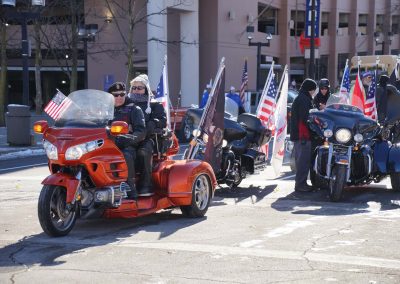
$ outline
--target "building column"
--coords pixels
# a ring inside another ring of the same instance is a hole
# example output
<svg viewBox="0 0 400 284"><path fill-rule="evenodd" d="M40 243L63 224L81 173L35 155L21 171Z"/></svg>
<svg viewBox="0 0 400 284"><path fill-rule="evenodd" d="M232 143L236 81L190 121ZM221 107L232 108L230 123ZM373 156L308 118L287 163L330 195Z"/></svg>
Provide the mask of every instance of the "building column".
<svg viewBox="0 0 400 284"><path fill-rule="evenodd" d="M329 43L330 49L329 47L328 67L329 65L328 78L331 82L331 86L335 86L339 85L338 76L338 61L337 40L337 36L338 38L337 32L339 21L339 14L337 9L339 0L334 0L334 2L332 5L333 8L329 14L329 24L328 29L329 39Z"/></svg>
<svg viewBox="0 0 400 284"><path fill-rule="evenodd" d="M198 104L199 84L199 26L198 1L194 11L188 12L182 12L180 18L181 39L182 41L180 45L181 57L180 65L181 67L181 87L182 95L181 106L189 106L192 104Z"/></svg>
<svg viewBox="0 0 400 284"><path fill-rule="evenodd" d="M148 17L147 28L147 39L148 41L147 46L148 74L152 90L155 90L157 87L164 62L164 57L167 53L167 16L164 14L158 14L162 10L166 8L165 1L149 0L147 6L147 14L155 14Z"/></svg>

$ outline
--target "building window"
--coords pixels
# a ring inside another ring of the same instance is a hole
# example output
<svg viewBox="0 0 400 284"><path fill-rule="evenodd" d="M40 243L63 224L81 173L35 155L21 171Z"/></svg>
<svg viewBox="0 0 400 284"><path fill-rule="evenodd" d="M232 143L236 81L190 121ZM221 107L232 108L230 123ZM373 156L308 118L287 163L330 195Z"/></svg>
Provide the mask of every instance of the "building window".
<svg viewBox="0 0 400 284"><path fill-rule="evenodd" d="M384 22L384 15L380 14L379 14L377 15L376 16L376 27L375 31L378 32L383 32Z"/></svg>
<svg viewBox="0 0 400 284"><path fill-rule="evenodd" d="M358 34L361 35L367 35L367 30L368 18L368 14L359 14L358 29Z"/></svg>
<svg viewBox="0 0 400 284"><path fill-rule="evenodd" d="M270 6L266 6L265 4L258 3L258 14L260 15L258 19L258 31L262 33L270 33L273 35L278 35L278 9L274 8Z"/></svg>
<svg viewBox="0 0 400 284"><path fill-rule="evenodd" d="M321 55L320 59L318 60L317 61L317 73L318 71L317 77L320 78L327 78L328 76L328 62L329 56L327 55Z"/></svg>
<svg viewBox="0 0 400 284"><path fill-rule="evenodd" d="M347 53L341 53L343 54L338 54L338 61L337 78L339 82L342 78L343 74L343 71L345 67L347 59L349 58L349 54Z"/></svg>
<svg viewBox="0 0 400 284"><path fill-rule="evenodd" d="M393 15L392 18L392 25L391 30L393 34L399 34L400 32L400 16L398 15Z"/></svg>
<svg viewBox="0 0 400 284"><path fill-rule="evenodd" d="M321 36L328 36L328 27L329 17L329 13L327 12L322 12L321 15Z"/></svg>
<svg viewBox="0 0 400 284"><path fill-rule="evenodd" d="M290 34L292 36L300 36L303 31L304 31L305 27L305 11L293 10L291 12L291 20L293 24L293 27L291 27Z"/></svg>
<svg viewBox="0 0 400 284"><path fill-rule="evenodd" d="M340 36L346 36L348 35L349 19L349 13L339 13L339 25L337 33Z"/></svg>

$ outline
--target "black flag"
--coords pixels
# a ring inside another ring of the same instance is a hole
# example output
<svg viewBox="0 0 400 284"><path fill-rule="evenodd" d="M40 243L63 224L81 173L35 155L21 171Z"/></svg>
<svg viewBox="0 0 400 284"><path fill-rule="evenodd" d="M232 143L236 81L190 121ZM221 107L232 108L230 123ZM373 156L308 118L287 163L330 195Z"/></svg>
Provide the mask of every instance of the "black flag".
<svg viewBox="0 0 400 284"><path fill-rule="evenodd" d="M204 156L204 160L209 163L212 167L215 173L219 172L221 166L222 150L224 127L225 96L225 69L223 69L220 77L216 84L214 95L210 98L210 102L203 115L205 118L202 124L198 126L208 136L208 140L204 142L206 142L206 147Z"/></svg>

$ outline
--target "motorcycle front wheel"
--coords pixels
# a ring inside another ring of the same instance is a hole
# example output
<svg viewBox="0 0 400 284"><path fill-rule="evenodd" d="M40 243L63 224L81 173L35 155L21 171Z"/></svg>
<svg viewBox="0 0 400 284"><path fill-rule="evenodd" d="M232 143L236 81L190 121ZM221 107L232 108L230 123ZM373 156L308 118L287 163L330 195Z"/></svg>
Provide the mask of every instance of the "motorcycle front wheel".
<svg viewBox="0 0 400 284"><path fill-rule="evenodd" d="M42 189L39 197L38 208L38 216L40 224L44 232L48 235L54 237L64 236L68 234L73 228L77 218L77 208L76 206L71 210L67 208L66 199L66 190L64 187L52 185L45 185Z"/></svg>
<svg viewBox="0 0 400 284"><path fill-rule="evenodd" d="M347 167L348 166L344 165L337 164L333 166L331 177L329 181L329 196L331 201L336 202L340 200L342 196L342 194L346 181L346 175Z"/></svg>
<svg viewBox="0 0 400 284"><path fill-rule="evenodd" d="M229 178L233 177L232 178L232 179L226 181L226 183L231 190L237 188L243 179L240 166L238 163L235 163L232 170L233 173L231 174Z"/></svg>
<svg viewBox="0 0 400 284"><path fill-rule="evenodd" d="M392 173L391 175L390 173L390 177L392 188L392 189L398 192L400 192L400 173Z"/></svg>

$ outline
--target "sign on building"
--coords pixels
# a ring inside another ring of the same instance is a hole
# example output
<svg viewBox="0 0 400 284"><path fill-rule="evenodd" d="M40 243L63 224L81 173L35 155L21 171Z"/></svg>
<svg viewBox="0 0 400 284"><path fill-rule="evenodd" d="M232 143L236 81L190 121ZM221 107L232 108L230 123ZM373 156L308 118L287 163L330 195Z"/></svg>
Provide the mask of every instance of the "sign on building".
<svg viewBox="0 0 400 284"><path fill-rule="evenodd" d="M307 38L311 38L311 31L312 23L311 25L312 13L312 2L315 1L315 33L314 37L317 38L319 37L320 16L320 0L306 0L306 14L305 33L305 37Z"/></svg>

